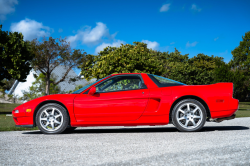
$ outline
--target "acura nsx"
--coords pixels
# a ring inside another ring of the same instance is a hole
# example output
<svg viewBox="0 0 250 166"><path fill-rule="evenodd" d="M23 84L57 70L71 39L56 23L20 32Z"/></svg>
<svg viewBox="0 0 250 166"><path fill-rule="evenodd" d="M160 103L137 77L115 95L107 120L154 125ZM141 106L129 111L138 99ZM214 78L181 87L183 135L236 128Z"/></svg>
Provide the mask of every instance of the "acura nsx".
<svg viewBox="0 0 250 166"><path fill-rule="evenodd" d="M37 126L44 134L58 134L68 130L73 130L77 127L100 126L116 126L165 125L171 123L180 131L198 131L202 129L206 121L220 122L224 120L234 119L239 104L238 100L233 98L233 83L219 83L207 85L188 85L163 77L151 74L141 73L124 73L120 74L113 74L88 85L70 94L61 94L49 95L34 99L23 104L15 108L12 112L13 118L17 127L33 127Z"/></svg>

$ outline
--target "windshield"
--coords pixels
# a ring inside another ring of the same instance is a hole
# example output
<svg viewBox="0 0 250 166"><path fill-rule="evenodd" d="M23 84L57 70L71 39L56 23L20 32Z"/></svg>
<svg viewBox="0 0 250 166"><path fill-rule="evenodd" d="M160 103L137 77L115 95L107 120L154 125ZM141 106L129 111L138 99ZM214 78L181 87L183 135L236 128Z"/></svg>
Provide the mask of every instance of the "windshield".
<svg viewBox="0 0 250 166"><path fill-rule="evenodd" d="M183 85L187 85L185 84L180 82L167 78L151 74L148 74L148 76L153 80L151 81L156 82L154 83L158 85L156 86L163 87L174 86Z"/></svg>
<svg viewBox="0 0 250 166"><path fill-rule="evenodd" d="M94 82L88 85L87 85L80 89L72 93L73 94L78 94L89 88L89 87L102 80L110 76L110 75L106 77L105 77Z"/></svg>

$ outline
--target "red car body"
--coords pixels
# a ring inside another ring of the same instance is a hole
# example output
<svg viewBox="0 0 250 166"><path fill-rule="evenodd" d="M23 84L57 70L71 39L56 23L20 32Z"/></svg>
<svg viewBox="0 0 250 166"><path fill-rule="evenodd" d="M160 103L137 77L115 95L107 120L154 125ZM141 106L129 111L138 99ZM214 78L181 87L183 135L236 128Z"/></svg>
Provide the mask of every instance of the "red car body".
<svg viewBox="0 0 250 166"><path fill-rule="evenodd" d="M126 126L149 125L167 125L171 120L171 112L175 104L184 99L190 98L197 100L205 106L208 117L213 119L233 116L232 115L238 110L238 100L233 98L233 83L219 83L208 85L188 85L164 87L158 87L150 78L146 73L132 73L134 74L138 74L142 77L147 89L143 89L103 93L98 93L91 95L83 93L96 86L99 82L95 83L80 94L60 94L44 96L25 103L15 108L12 113L13 114L13 118L17 126L28 127L32 127L36 126L35 117L37 112L44 104L51 103L56 103L65 107L68 112L71 127L102 126ZM123 74L114 74L100 81L102 81L116 75L125 75ZM17 114L15 110L20 111Z"/></svg>

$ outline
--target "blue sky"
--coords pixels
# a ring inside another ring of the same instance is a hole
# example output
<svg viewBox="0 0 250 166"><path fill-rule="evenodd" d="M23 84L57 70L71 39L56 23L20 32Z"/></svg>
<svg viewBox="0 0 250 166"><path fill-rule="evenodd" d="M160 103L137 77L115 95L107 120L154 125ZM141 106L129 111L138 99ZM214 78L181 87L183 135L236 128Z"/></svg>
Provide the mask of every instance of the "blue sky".
<svg viewBox="0 0 250 166"><path fill-rule="evenodd" d="M105 47L109 45L114 46L119 46L121 42L131 44L135 41L142 41L147 43L150 48L162 51L168 51L173 52L175 47L183 54L189 54L189 58L195 56L199 53L203 53L210 56L213 55L223 57L225 62L229 62L232 57L231 52L234 48L238 46L244 34L250 30L250 0L244 0L231 1L227 0L212 0L207 1L201 0L186 0L180 1L174 0L170 1L160 0L120 0L112 1L105 0L99 1L91 0L74 0L70 1L62 0L45 0L41 1L27 0L0 0L0 22L3 26L2 30L23 32L25 40L40 39L44 36L48 37L51 36L55 38L60 37L66 37L71 43L72 48L83 49L89 54L96 54Z"/></svg>

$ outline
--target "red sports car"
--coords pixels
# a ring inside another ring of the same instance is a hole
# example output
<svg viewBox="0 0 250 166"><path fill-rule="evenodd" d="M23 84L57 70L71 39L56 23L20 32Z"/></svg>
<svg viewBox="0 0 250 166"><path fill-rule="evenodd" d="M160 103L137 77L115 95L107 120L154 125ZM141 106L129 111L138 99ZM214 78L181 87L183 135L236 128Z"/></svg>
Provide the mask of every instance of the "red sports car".
<svg viewBox="0 0 250 166"><path fill-rule="evenodd" d="M213 121L218 122L235 118L235 113L238 108L238 101L232 97L233 93L233 83L219 83L208 85L187 85L170 79L155 75L143 73L132 73L126 74L113 74L84 87L70 94L60 94L44 96L25 103L15 108L12 113L17 127L32 127L37 126L44 134L56 134L64 132L66 130L72 130L77 127L98 126L114 126L165 125L171 123L180 131L199 131L204 125L206 121Z"/></svg>

